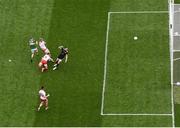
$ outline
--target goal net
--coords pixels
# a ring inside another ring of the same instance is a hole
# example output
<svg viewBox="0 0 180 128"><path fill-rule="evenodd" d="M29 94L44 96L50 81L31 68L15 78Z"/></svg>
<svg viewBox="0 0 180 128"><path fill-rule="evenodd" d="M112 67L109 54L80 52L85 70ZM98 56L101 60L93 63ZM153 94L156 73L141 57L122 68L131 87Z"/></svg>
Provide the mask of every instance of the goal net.
<svg viewBox="0 0 180 128"><path fill-rule="evenodd" d="M169 22L170 26L169 24L170 32L169 30L170 36L170 50L171 52L170 51L171 57L171 84L178 85L180 85L180 4L176 4L175 5L174 0L169 0Z"/></svg>

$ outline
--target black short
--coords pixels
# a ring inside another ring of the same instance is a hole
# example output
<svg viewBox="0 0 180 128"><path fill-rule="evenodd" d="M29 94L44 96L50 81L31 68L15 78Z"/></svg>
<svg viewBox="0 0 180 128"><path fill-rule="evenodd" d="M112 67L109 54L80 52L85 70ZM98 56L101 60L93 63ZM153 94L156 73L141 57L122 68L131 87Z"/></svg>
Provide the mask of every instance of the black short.
<svg viewBox="0 0 180 128"><path fill-rule="evenodd" d="M62 60L65 56L61 55L59 55L58 58Z"/></svg>

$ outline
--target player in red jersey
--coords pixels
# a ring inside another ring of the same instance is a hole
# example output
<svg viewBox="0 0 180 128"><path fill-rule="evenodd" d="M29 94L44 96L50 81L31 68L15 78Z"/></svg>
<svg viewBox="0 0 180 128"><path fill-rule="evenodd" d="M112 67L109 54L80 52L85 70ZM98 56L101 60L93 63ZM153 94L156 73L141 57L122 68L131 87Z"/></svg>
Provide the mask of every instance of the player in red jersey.
<svg viewBox="0 0 180 128"><path fill-rule="evenodd" d="M39 63L39 69L40 67L42 72L43 72L48 69L48 64L47 66L49 60L50 61L54 62L54 60L50 57L50 53L46 53L48 54L44 55Z"/></svg>
<svg viewBox="0 0 180 128"><path fill-rule="evenodd" d="M45 110L49 109L48 108L48 97L51 95L48 94L47 96L46 93L43 86L42 86L40 90L39 89L40 103L38 108L38 112L42 106L45 105Z"/></svg>

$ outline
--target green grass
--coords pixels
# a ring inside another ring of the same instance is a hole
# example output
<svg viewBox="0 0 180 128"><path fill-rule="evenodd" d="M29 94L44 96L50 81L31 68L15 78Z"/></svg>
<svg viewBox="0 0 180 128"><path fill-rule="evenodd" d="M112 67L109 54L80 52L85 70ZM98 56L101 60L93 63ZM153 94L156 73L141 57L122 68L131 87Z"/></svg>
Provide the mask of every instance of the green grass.
<svg viewBox="0 0 180 128"><path fill-rule="evenodd" d="M1 102L0 107L0 126L171 126L171 118L167 117L140 117L100 116L104 63L104 57L105 41L107 21L107 12L110 11L156 10L167 10L167 3L165 0L157 2L157 0L139 2L138 0L115 0L43 0L0 0L0 48L1 52L0 57L1 62L0 65L1 70L0 75L0 98ZM169 62L168 57L167 28L163 28L167 25L167 17L161 16L154 18L129 16L129 19L124 19L123 23L130 23L132 17L138 22L139 18L143 18L146 22L150 19L153 24L149 24L150 32L156 32L152 35L154 43L160 41L159 45L153 43L153 46L157 46L160 50L155 49L154 47L146 48L148 55L147 57L152 57L155 53L160 54L159 58L163 64L158 70L162 69L157 76L157 80L163 80L155 84L165 83L154 92L145 95L154 98L151 94L154 94L159 97L163 95L162 105L167 105L161 112L169 111L169 103L167 100L169 97L168 86L164 87L169 79L164 80L167 76L169 68L167 68ZM40 72L37 66L42 54L41 50L38 56L36 56L32 65L30 62L30 50L27 44L28 40L31 35L37 39L42 36L47 42L47 45L51 52L53 58L56 58L58 51L57 46L64 45L69 48L69 59L67 64L62 63L58 71L52 71L52 63L49 64L49 71L44 73ZM49 111L42 110L39 112L36 111L39 101L38 96L38 91L41 85L45 85L46 91L52 95L49 98ZM119 24L119 16L112 21L112 32L118 30L119 27L123 27L123 24ZM118 104L112 109L109 105L104 107L109 111L120 112L118 106L123 104ZM144 66L151 66L151 64L155 64L153 67L158 68L157 58L151 59L154 61ZM147 28L141 28L142 30L134 30L141 33L144 38L148 38L147 33L143 34L143 30ZM113 97L112 102L116 103L118 97ZM122 42L121 38L110 39ZM155 31L153 27L157 27L159 31ZM12 63L8 63L8 59L12 59ZM125 52L131 58L131 53ZM155 112L159 109L156 108L151 111ZM132 47L127 45L121 44L125 47ZM135 111L141 107L137 105ZM134 49L130 49L134 52L139 52ZM148 67L145 71L151 69L152 67ZM160 105L160 103L155 102L154 104ZM129 30L128 34L133 34ZM113 41L109 43L113 46ZM156 87L146 89L156 89ZM159 91L162 87L164 91ZM112 87L117 85L115 82ZM163 33L162 37L159 35ZM159 77L163 75L162 79ZM160 2L162 4L156 4ZM138 55L136 53L132 55ZM147 74L151 76L153 74ZM154 38L159 37L159 39ZM143 47L144 42L141 47ZM130 73L129 80L131 75Z"/></svg>
<svg viewBox="0 0 180 128"><path fill-rule="evenodd" d="M111 5L110 7L111 11L166 11L168 7L168 0L111 0Z"/></svg>
<svg viewBox="0 0 180 128"><path fill-rule="evenodd" d="M174 4L175 3L179 4L180 2L180 0L174 0Z"/></svg>
<svg viewBox="0 0 180 128"><path fill-rule="evenodd" d="M106 126L107 128L107 126L111 127L113 126L118 127L122 126L120 127L133 127L131 126L138 127L136 126L141 127L149 127L147 126L152 127L170 127L172 126L171 121L172 121L171 117L163 116L103 116L102 125L102 126Z"/></svg>
<svg viewBox="0 0 180 128"><path fill-rule="evenodd" d="M180 117L180 104L175 104L175 114L176 112L175 117L175 123L176 127L180 127L180 121L179 123Z"/></svg>
<svg viewBox="0 0 180 128"><path fill-rule="evenodd" d="M106 28L108 1L104 0L99 0L98 2L90 0L85 2L81 0L77 1L69 0L68 2L63 0L50 1L35 1L27 3L24 1L18 0L20 1L14 1L15 6L9 6L12 1L3 1L2 10L7 7L7 12L1 14L4 21L1 22L2 27L6 28L6 32L1 29L1 39L3 38L1 50L2 52L1 59L5 64L1 64L3 68L1 71L3 81L1 81L1 90L4 94L2 101L0 114L4 120L0 122L1 126L100 126L101 121L100 114L101 92L103 72L105 34ZM36 57L33 64L30 63L30 52L27 44L30 34L37 38L41 36L47 40L47 47L51 50L53 58L57 57L58 51L57 46L64 44L70 48L69 60L67 64L62 64L59 71L54 72L50 70L47 72L42 74L37 67L38 62L42 54ZM37 112L35 110L38 104L38 90L43 84L51 95L49 99L50 108L47 112L43 111ZM13 60L11 64L8 61L9 57Z"/></svg>
<svg viewBox="0 0 180 128"><path fill-rule="evenodd" d="M109 35L108 56L107 77L106 81L105 113L171 113L170 74L169 56L168 39L168 24L167 20L168 18L166 14L111 14L111 18ZM135 41L133 39L134 36L138 36L139 39ZM158 23L158 21L163 21L165 22Z"/></svg>
<svg viewBox="0 0 180 128"><path fill-rule="evenodd" d="M1 70L1 87L0 85L1 95L0 116L1 120L0 121L1 126L30 126L34 123L35 117L35 109L37 105L37 93L40 85L40 81L41 75L37 69L37 64L30 64L29 57L30 57L30 53L28 45L28 38L32 35L40 36L43 28L43 31L48 32L49 27L48 27L50 19L51 8L49 7L42 9L40 8L49 4L51 7L51 2L47 1L41 1L41 5L36 1L28 2L24 0L8 1L2 0L4 1L0 1L1 18L0 23L1 31L0 29L1 46L0 51L1 49L1 54L0 58L2 63L0 64ZM8 59L12 59L11 63L8 62Z"/></svg>

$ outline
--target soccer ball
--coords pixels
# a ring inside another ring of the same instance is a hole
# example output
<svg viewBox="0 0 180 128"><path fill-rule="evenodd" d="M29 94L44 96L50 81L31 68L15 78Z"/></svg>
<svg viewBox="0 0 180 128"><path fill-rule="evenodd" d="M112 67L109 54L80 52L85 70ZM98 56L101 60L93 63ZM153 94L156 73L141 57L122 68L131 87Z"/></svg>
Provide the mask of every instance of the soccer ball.
<svg viewBox="0 0 180 128"><path fill-rule="evenodd" d="M180 84L180 82L178 82L175 84L179 86Z"/></svg>
<svg viewBox="0 0 180 128"><path fill-rule="evenodd" d="M137 40L139 38L136 36L135 35L134 40Z"/></svg>

